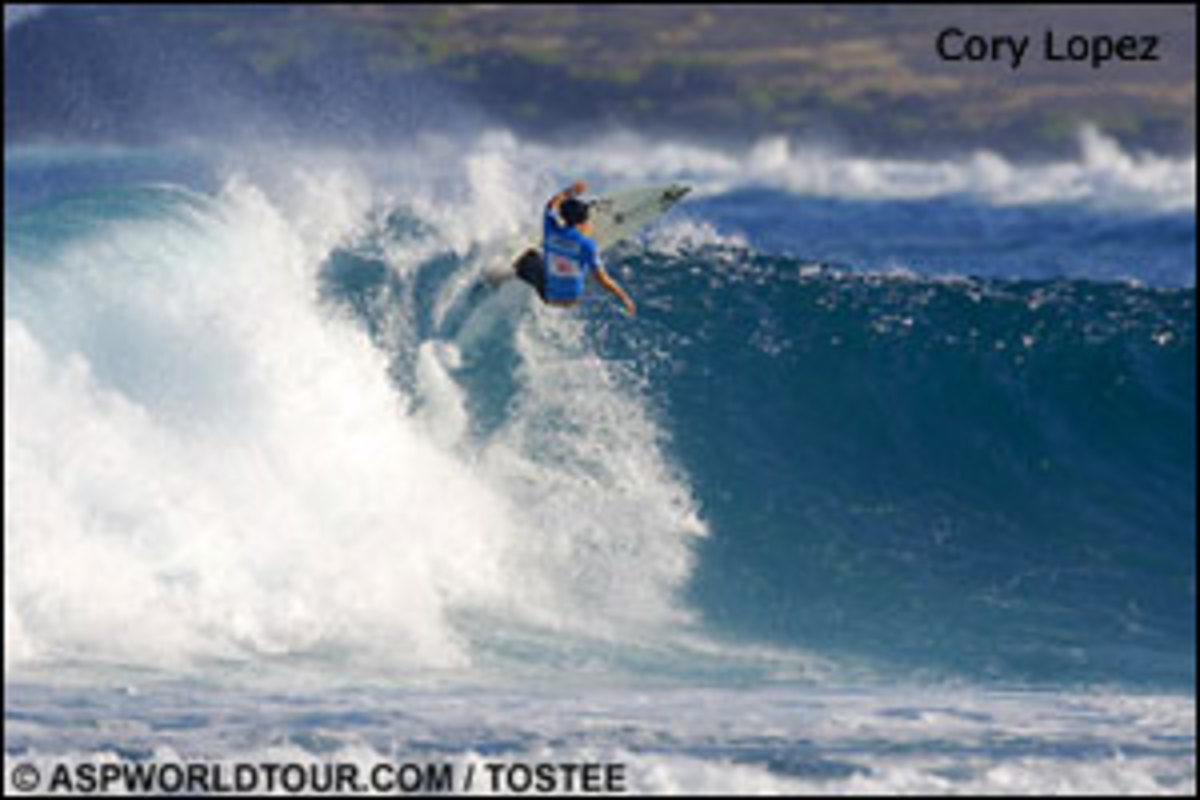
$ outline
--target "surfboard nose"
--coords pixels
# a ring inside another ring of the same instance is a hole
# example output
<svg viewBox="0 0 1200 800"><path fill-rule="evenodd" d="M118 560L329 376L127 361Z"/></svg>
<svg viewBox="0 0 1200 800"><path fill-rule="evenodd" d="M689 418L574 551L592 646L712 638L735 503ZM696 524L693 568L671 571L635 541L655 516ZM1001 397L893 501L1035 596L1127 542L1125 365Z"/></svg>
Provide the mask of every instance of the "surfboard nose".
<svg viewBox="0 0 1200 800"><path fill-rule="evenodd" d="M691 187L680 184L673 184L664 191L664 197L670 202L675 203L691 191Z"/></svg>

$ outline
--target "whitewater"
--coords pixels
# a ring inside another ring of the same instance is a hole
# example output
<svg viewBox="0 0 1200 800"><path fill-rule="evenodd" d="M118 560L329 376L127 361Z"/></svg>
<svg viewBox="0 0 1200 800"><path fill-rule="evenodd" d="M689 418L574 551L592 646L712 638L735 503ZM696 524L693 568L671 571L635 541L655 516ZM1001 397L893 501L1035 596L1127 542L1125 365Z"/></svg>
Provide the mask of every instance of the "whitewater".
<svg viewBox="0 0 1200 800"><path fill-rule="evenodd" d="M871 160L774 138L739 152L623 134L564 149L492 129L473 136L421 137L396 150L357 153L301 146L5 147L5 769L9 787L20 765L208 761L524 763L620 763L631 791L698 793L1195 793L1195 160L1125 151L1093 130L1081 131L1077 160L1023 165L988 152L933 162ZM476 277L556 189L581 176L597 191L666 180L692 184L695 196L609 260L640 306L631 320L596 292L573 314L541 306L520 282L480 291Z"/></svg>

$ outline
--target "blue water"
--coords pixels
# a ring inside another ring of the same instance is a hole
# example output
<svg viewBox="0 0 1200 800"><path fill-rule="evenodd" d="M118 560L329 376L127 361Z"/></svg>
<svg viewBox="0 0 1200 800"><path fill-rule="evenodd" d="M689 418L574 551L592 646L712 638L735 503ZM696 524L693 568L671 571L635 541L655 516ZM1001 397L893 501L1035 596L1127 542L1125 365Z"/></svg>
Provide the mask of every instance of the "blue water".
<svg viewBox="0 0 1200 800"><path fill-rule="evenodd" d="M882 279L831 272L798 276L790 259L763 259L746 277L714 285L686 272L662 279L672 295L694 300L672 309L670 327L692 334L670 348L678 360L661 380L662 396L673 417L695 421L674 432L674 444L718 533L706 542L689 592L712 624L726 631L868 655L892 668L960 672L976 678L1055 684L1092 680L1186 686L1193 681L1195 496L1188 483L1195 470L1195 296L1192 290L1163 290L1076 281Z"/></svg>
<svg viewBox="0 0 1200 800"><path fill-rule="evenodd" d="M758 248L770 253L787 253L856 270L908 269L921 274L988 276L1004 278L1083 278L1136 281L1158 286L1193 286L1195 281L1195 226L1191 213L1158 214L1133 211L1110 213L1064 201L1000 207L968 196L949 196L926 199L875 201L860 199L792 197L777 191L740 190L698 203L703 212L747 233ZM862 230L865 235L847 236L849 230Z"/></svg>

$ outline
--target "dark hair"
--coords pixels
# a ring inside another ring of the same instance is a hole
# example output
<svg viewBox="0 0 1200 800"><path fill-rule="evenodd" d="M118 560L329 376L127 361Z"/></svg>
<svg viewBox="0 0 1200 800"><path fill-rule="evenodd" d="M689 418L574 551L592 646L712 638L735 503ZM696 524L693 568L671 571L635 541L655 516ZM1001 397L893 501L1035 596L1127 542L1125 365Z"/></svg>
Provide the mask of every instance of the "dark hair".
<svg viewBox="0 0 1200 800"><path fill-rule="evenodd" d="M571 197L564 200L561 204L559 210L564 221L571 226L575 226L583 223L587 221L589 216L589 205L574 197Z"/></svg>

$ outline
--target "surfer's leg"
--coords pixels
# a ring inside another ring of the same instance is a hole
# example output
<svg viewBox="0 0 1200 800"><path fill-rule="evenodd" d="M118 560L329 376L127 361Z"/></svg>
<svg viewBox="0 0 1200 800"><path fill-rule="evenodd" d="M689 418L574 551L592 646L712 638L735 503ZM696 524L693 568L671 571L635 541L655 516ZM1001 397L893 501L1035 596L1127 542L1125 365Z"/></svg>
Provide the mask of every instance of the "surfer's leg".
<svg viewBox="0 0 1200 800"><path fill-rule="evenodd" d="M517 277L529 284L535 289L540 297L544 300L545 282L545 271L541 254L535 249L530 248L514 263L514 269Z"/></svg>

